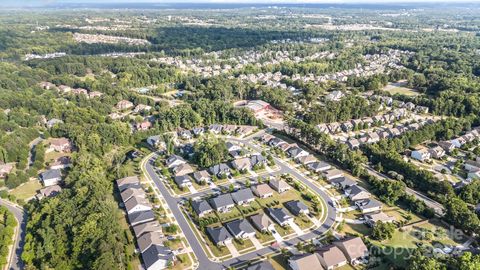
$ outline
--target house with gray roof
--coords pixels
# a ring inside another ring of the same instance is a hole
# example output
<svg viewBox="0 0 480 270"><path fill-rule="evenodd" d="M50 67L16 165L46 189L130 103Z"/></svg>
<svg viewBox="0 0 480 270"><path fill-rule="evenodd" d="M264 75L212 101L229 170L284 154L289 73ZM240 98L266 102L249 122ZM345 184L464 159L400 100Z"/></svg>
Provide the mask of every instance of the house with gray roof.
<svg viewBox="0 0 480 270"><path fill-rule="evenodd" d="M245 270L275 270L272 265L269 261L263 261L261 262L250 266Z"/></svg>
<svg viewBox="0 0 480 270"><path fill-rule="evenodd" d="M374 199L370 198L366 199L355 201L355 204L362 213L369 213L379 211L381 210L383 205L378 201Z"/></svg>
<svg viewBox="0 0 480 270"><path fill-rule="evenodd" d="M362 188L356 185L354 185L344 190L345 195L351 200L354 201L366 199L368 199L371 195L369 192Z"/></svg>
<svg viewBox="0 0 480 270"><path fill-rule="evenodd" d="M137 226L133 226L134 233L137 238L141 236L146 233L153 232L155 232L163 234L163 230L161 225L160 225L158 221L154 220L155 221L152 221L136 225Z"/></svg>
<svg viewBox="0 0 480 270"><path fill-rule="evenodd" d="M221 213L227 212L231 210L235 205L233 200L232 199L231 194L227 193L228 194L223 194L216 197L210 199L210 205L217 211Z"/></svg>
<svg viewBox="0 0 480 270"><path fill-rule="evenodd" d="M197 171L193 173L193 177L197 183L200 183L205 182L211 180L211 177L207 170L203 170L201 171Z"/></svg>
<svg viewBox="0 0 480 270"><path fill-rule="evenodd" d="M211 213L213 210L209 204L204 200L200 200L196 201L192 201L192 207L195 212L198 216L198 217L202 217L209 213Z"/></svg>
<svg viewBox="0 0 480 270"><path fill-rule="evenodd" d="M174 182L181 188L187 187L192 185L190 178L188 175L183 175L181 176L175 176L174 178Z"/></svg>
<svg viewBox="0 0 480 270"><path fill-rule="evenodd" d="M269 181L269 184L272 188L273 189L279 193L282 193L287 191L291 189L291 186L283 180L281 179L273 179Z"/></svg>
<svg viewBox="0 0 480 270"><path fill-rule="evenodd" d="M239 205L245 205L250 203L254 201L255 199L254 195L251 190L252 189L246 188L245 189L241 189L235 192L231 193L231 196L234 202Z"/></svg>
<svg viewBox="0 0 480 270"><path fill-rule="evenodd" d="M281 226L288 226L290 222L293 222L293 217L292 217L288 214L284 208L267 208L266 211L272 219L276 222Z"/></svg>
<svg viewBox="0 0 480 270"><path fill-rule="evenodd" d="M230 175L231 171L230 167L228 166L224 163L220 163L209 168L208 170L210 173L211 174L220 177L223 175Z"/></svg>
<svg viewBox="0 0 480 270"><path fill-rule="evenodd" d="M139 188L129 188L120 193L123 202L125 203L127 201L131 198L133 197L146 198L146 195L143 189Z"/></svg>
<svg viewBox="0 0 480 270"><path fill-rule="evenodd" d="M357 184L357 182L348 177L342 177L331 180L330 183L334 186L340 188L343 190Z"/></svg>
<svg viewBox="0 0 480 270"><path fill-rule="evenodd" d="M173 253L170 248L160 245L152 245L142 253L142 257L144 264L146 270L151 270L166 269L170 264L174 262L176 257Z"/></svg>
<svg viewBox="0 0 480 270"><path fill-rule="evenodd" d="M278 147L283 144L287 144L286 142L278 138L275 137L271 139L268 143L269 146L274 147Z"/></svg>
<svg viewBox="0 0 480 270"><path fill-rule="evenodd" d="M155 220L155 218L154 214L152 210L147 210L145 211L135 212L133 213L128 215L128 217L130 225L134 226L142 223L149 222Z"/></svg>
<svg viewBox="0 0 480 270"><path fill-rule="evenodd" d="M302 214L307 215L309 214L309 208L302 202L298 200L293 200L285 203L284 204L287 209L293 214L297 216Z"/></svg>
<svg viewBox="0 0 480 270"><path fill-rule="evenodd" d="M307 164L307 168L316 173L325 171L331 169L331 165L325 162L321 161L317 161L312 163Z"/></svg>
<svg viewBox="0 0 480 270"><path fill-rule="evenodd" d="M308 152L304 150L297 146L296 146L289 148L287 151L288 156L293 159L297 159L303 156L308 156L309 154Z"/></svg>
<svg viewBox="0 0 480 270"><path fill-rule="evenodd" d="M211 228L213 227L207 227L206 231L209 236L215 245L219 246L223 246L232 242L233 238L231 234L224 227L220 226L221 227L217 227Z"/></svg>
<svg viewBox="0 0 480 270"><path fill-rule="evenodd" d="M141 253L145 252L150 246L155 245L163 245L166 240L165 236L161 233L153 232L148 232L137 238L137 244L139 249Z"/></svg>
<svg viewBox="0 0 480 270"><path fill-rule="evenodd" d="M260 154L255 154L250 157L250 162L252 167L264 165L268 162L267 161L265 157L264 157Z"/></svg>
<svg viewBox="0 0 480 270"><path fill-rule="evenodd" d="M170 169L171 169L178 166L182 164L185 164L186 162L183 158L177 155L172 155L168 157L165 162L167 167Z"/></svg>
<svg viewBox="0 0 480 270"><path fill-rule="evenodd" d="M222 126L217 124L213 124L209 126L209 131L214 134L220 134L222 131Z"/></svg>
<svg viewBox="0 0 480 270"><path fill-rule="evenodd" d="M149 201L143 197L137 197L133 196L128 200L124 203L127 213L130 214L137 212L145 211L153 209Z"/></svg>
<svg viewBox="0 0 480 270"><path fill-rule="evenodd" d="M258 213L260 214L253 215L249 217L249 218L251 222L259 231L264 232L274 229L274 224L267 215L263 213Z"/></svg>
<svg viewBox="0 0 480 270"><path fill-rule="evenodd" d="M193 133L195 136L199 136L203 134L205 130L203 127L197 127L193 129Z"/></svg>
<svg viewBox="0 0 480 270"><path fill-rule="evenodd" d="M246 239L255 236L256 232L255 230L249 222L245 219L239 219L226 223L225 226L232 235L234 238L241 239Z"/></svg>
<svg viewBox="0 0 480 270"><path fill-rule="evenodd" d="M192 139L193 136L191 132L189 131L191 130L183 130L179 132L179 136L183 139L185 140L189 140Z"/></svg>
<svg viewBox="0 0 480 270"><path fill-rule="evenodd" d="M62 181L62 177L61 170L57 169L50 169L52 170L48 170L40 174L40 178L43 183L45 187L56 185L60 182Z"/></svg>

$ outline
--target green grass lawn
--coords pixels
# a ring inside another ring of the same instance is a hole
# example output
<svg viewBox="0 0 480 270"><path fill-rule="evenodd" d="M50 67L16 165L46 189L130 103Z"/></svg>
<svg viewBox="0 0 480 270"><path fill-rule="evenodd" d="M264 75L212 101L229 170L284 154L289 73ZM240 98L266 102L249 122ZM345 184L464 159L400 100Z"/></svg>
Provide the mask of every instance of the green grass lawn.
<svg viewBox="0 0 480 270"><path fill-rule="evenodd" d="M245 251L246 252L247 252L253 248L253 244L251 240L250 239L246 239L238 240L234 239L232 242L236 249L237 249L241 254L244 249Z"/></svg>
<svg viewBox="0 0 480 270"><path fill-rule="evenodd" d="M272 235L271 233L264 233L257 231L256 236L256 237L260 242L260 243L264 244L273 241L275 239Z"/></svg>
<svg viewBox="0 0 480 270"><path fill-rule="evenodd" d="M428 247L441 247L445 245L457 245L463 243L467 239L462 235L456 237L447 233L447 228L437 221L433 220L427 223L418 225L414 225L402 231L398 230L394 232L393 238L383 242L376 241L372 241L373 244L382 248L387 251L395 250L397 252L386 252L388 253L392 253L385 256L387 261L398 266L405 266L406 260L408 257L409 253L418 247L419 244ZM428 233L431 237L430 239L424 238Z"/></svg>
<svg viewBox="0 0 480 270"><path fill-rule="evenodd" d="M177 255L177 259L178 259L174 266L171 268L169 269L178 270L182 270L187 268L191 266L192 264L192 262L187 254L179 254L181 255ZM194 253L189 253L192 254Z"/></svg>
<svg viewBox="0 0 480 270"><path fill-rule="evenodd" d="M20 186L10 191L10 194L14 195L17 199L20 199L25 200L34 196L38 192L36 191L42 188L42 187L41 183L36 179L35 180L31 180Z"/></svg>
<svg viewBox="0 0 480 270"><path fill-rule="evenodd" d="M290 234L294 233L293 229L288 227L285 228L280 226L281 225L275 224L274 227L275 225L275 230L282 236L290 235Z"/></svg>
<svg viewBox="0 0 480 270"><path fill-rule="evenodd" d="M284 256L280 254L276 254L278 255L271 255L268 257L268 261L270 262L275 270L284 270L289 269L288 264L287 258Z"/></svg>
<svg viewBox="0 0 480 270"><path fill-rule="evenodd" d="M231 209L233 210L226 213L216 213L219 220L220 221L223 223L225 223L229 221L237 219L242 218L242 215L239 210L235 207Z"/></svg>
<svg viewBox="0 0 480 270"><path fill-rule="evenodd" d="M314 225L313 224L311 220L304 216L296 216L295 218L294 216L294 221L302 230L305 229L309 228Z"/></svg>
<svg viewBox="0 0 480 270"><path fill-rule="evenodd" d="M372 230L371 228L364 224L345 224L344 223L342 232L343 234L356 235L370 235Z"/></svg>

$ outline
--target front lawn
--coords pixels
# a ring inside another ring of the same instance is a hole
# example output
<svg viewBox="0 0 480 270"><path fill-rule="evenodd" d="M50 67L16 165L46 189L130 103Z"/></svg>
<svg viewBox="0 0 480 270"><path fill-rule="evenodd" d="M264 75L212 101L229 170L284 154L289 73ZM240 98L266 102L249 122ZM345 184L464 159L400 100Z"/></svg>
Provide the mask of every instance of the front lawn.
<svg viewBox="0 0 480 270"><path fill-rule="evenodd" d="M35 180L31 180L16 188L10 191L10 194L14 195L17 199L27 200L27 199L31 198L36 195L37 191L42 188L42 186L40 182L36 179Z"/></svg>

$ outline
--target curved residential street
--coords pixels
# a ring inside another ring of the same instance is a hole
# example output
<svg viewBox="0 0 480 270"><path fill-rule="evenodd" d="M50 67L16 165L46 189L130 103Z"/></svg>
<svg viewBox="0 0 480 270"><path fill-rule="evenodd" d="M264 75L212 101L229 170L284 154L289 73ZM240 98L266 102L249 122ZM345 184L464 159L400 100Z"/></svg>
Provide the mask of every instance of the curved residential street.
<svg viewBox="0 0 480 270"><path fill-rule="evenodd" d="M198 260L198 269L203 269L216 270L225 269L231 266L240 265L258 257L266 255L275 252L279 252L281 248L280 245L266 247L220 262L213 261L208 257L200 243L203 240L197 238L179 207L180 198L176 198L171 195L161 179L155 171L154 162L157 155L153 155L148 162L145 162L145 170L158 188L173 214L184 234ZM280 173L287 173L292 175L319 195L325 201L327 209L325 222L320 227L314 230L283 242L282 246L292 246L301 241L306 241L322 235L328 231L334 225L336 216L336 210L334 207L334 203L326 193L307 179L307 178L278 159L274 159L280 168ZM250 143L248 139L237 139L229 138L228 140L242 143L256 151L261 152L259 148Z"/></svg>
<svg viewBox="0 0 480 270"><path fill-rule="evenodd" d="M6 200L0 199L0 205L4 206L11 212L12 212L17 220L18 224L17 228L15 232L15 238L14 247L13 251L8 259L8 269L17 270L23 269L23 263L21 260L21 254L23 250L24 241L25 235L25 231L27 216L26 212L18 206Z"/></svg>

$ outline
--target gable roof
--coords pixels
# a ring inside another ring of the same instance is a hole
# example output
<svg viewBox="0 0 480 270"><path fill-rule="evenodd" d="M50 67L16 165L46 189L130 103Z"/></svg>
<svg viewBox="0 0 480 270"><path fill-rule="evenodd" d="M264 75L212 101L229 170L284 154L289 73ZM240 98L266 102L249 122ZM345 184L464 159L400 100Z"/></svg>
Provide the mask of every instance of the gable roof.
<svg viewBox="0 0 480 270"><path fill-rule="evenodd" d="M341 178L336 178L331 180L332 185L333 184L336 184L340 186L343 189L353 186L357 184L357 182L353 180L348 177L339 177Z"/></svg>
<svg viewBox="0 0 480 270"><path fill-rule="evenodd" d="M334 246L335 245L341 249L349 261L365 256L368 252L368 249L361 238L359 237L349 237L342 240L334 242Z"/></svg>
<svg viewBox="0 0 480 270"><path fill-rule="evenodd" d="M146 233L151 232L157 232L161 233L162 231L162 227L159 223L157 220L149 222L144 223L134 226L133 227L134 232L136 237L138 237Z"/></svg>
<svg viewBox="0 0 480 270"><path fill-rule="evenodd" d="M212 209L210 205L204 200L199 200L197 201L192 201L192 207L194 211L198 214L205 213L203 212L211 211Z"/></svg>
<svg viewBox="0 0 480 270"><path fill-rule="evenodd" d="M136 196L132 197L124 203L125 205L126 210L129 211L133 209L135 207L139 205L141 205L146 206L151 208L149 201L144 198L140 197L134 197Z"/></svg>
<svg viewBox="0 0 480 270"><path fill-rule="evenodd" d="M224 227L220 226L220 227L211 228L213 227L207 227L207 232L215 244L217 244L226 240L232 239L232 237L230 234Z"/></svg>
<svg viewBox="0 0 480 270"><path fill-rule="evenodd" d="M198 181L205 179L209 179L210 177L210 175L207 170L201 170L203 171L198 171L194 172L193 177Z"/></svg>
<svg viewBox="0 0 480 270"><path fill-rule="evenodd" d="M215 165L209 168L209 172L212 174L217 175L221 173L228 172L230 172L230 167L228 167L225 163L222 163Z"/></svg>
<svg viewBox="0 0 480 270"><path fill-rule="evenodd" d="M346 191L349 195L347 196L352 197L364 192L368 193L369 192L365 190L356 185L352 185L354 186L350 186Z"/></svg>
<svg viewBox="0 0 480 270"><path fill-rule="evenodd" d="M266 229L273 224L273 223L267 215L263 213L260 213L249 217L252 222L257 228L261 230Z"/></svg>
<svg viewBox="0 0 480 270"><path fill-rule="evenodd" d="M170 248L160 245L151 245L149 248L142 253L142 257L145 265L147 269L154 265L157 261L161 260L168 261L173 261L174 259L174 255L171 250Z"/></svg>
<svg viewBox="0 0 480 270"><path fill-rule="evenodd" d="M244 158L242 158L236 159L232 161L231 162L232 167L238 170L241 170L250 168L252 165L250 161L250 158L246 157Z"/></svg>
<svg viewBox="0 0 480 270"><path fill-rule="evenodd" d="M174 177L174 181L177 185L181 186L185 184L191 183L190 179L187 175L184 175L180 176L176 176Z"/></svg>
<svg viewBox="0 0 480 270"><path fill-rule="evenodd" d="M357 201L356 203L361 210L368 209L370 209L380 207L383 205L378 201L374 199L365 199L363 200Z"/></svg>
<svg viewBox="0 0 480 270"><path fill-rule="evenodd" d="M275 270L270 262L266 261L262 261L262 262L251 266L246 269L247 270Z"/></svg>
<svg viewBox="0 0 480 270"><path fill-rule="evenodd" d="M226 228L235 236L245 233L249 234L254 233L255 233L255 230L251 225L246 219L239 219L232 221L225 224Z"/></svg>
<svg viewBox="0 0 480 270"><path fill-rule="evenodd" d="M151 210L147 210L145 211L135 212L131 214L128 215L128 219L129 219L131 225L135 225L140 223L149 221L154 220L155 217L153 211Z"/></svg>
<svg viewBox="0 0 480 270"><path fill-rule="evenodd" d="M268 184L265 183L257 185L251 188L256 190L255 191L260 195L258 196L262 196L273 193L273 191L271 187Z"/></svg>
<svg viewBox="0 0 480 270"><path fill-rule="evenodd" d="M264 157L260 154L255 154L250 157L250 162L252 166L254 166L258 164L265 163L266 161L265 157Z"/></svg>
<svg viewBox="0 0 480 270"><path fill-rule="evenodd" d="M137 238L137 244L141 252L145 251L147 249L152 245L163 245L163 244L166 239L163 235L163 234L156 232L148 232Z"/></svg>
<svg viewBox="0 0 480 270"><path fill-rule="evenodd" d="M58 169L50 169L52 170L48 170L42 173L41 172L41 177L45 182L45 180L61 178L61 171Z"/></svg>
<svg viewBox="0 0 480 270"><path fill-rule="evenodd" d="M122 187L125 186L129 184L136 184L140 182L138 176L131 176L127 177L116 180L117 185L122 192L125 188Z"/></svg>
<svg viewBox="0 0 480 270"><path fill-rule="evenodd" d="M145 192L141 188L137 188L131 187L133 188L128 188L121 192L121 196L122 200L124 203L128 200L133 197L141 197L145 198L146 196Z"/></svg>
<svg viewBox="0 0 480 270"><path fill-rule="evenodd" d="M298 270L308 270L319 269L323 269L323 268L320 261L319 256L316 252L312 254L305 254L291 257L289 261L293 261L296 265Z"/></svg>
<svg viewBox="0 0 480 270"><path fill-rule="evenodd" d="M329 245L321 248L317 252L323 259L326 267L330 267L335 266L343 262L346 262L346 258L343 253L337 246L333 245Z"/></svg>
<svg viewBox="0 0 480 270"><path fill-rule="evenodd" d="M232 199L237 203L249 200L254 199L254 196L250 188L244 188L246 189L241 189L235 192L231 193Z"/></svg>
<svg viewBox="0 0 480 270"><path fill-rule="evenodd" d="M269 181L269 185L273 188L277 190L279 190L287 188L291 188L290 185L283 180L281 179L273 179Z"/></svg>
<svg viewBox="0 0 480 270"><path fill-rule="evenodd" d="M228 192L227 194L223 194L218 196L211 199L210 200L210 204L211 204L213 208L218 209L225 206L231 205L235 204L234 203L230 194Z"/></svg>
<svg viewBox="0 0 480 270"><path fill-rule="evenodd" d="M286 202L285 205L289 211L296 215L300 214L302 211L306 211L309 210L307 206L302 202L298 200L293 200Z"/></svg>
<svg viewBox="0 0 480 270"><path fill-rule="evenodd" d="M166 164L168 168L169 167L175 162L178 160L183 162L184 164L185 162L185 160L181 157L177 155L173 155L169 156L166 160Z"/></svg>
<svg viewBox="0 0 480 270"><path fill-rule="evenodd" d="M271 215L270 216L280 223L283 223L293 218L286 212L287 211L283 208L267 208L267 212Z"/></svg>

